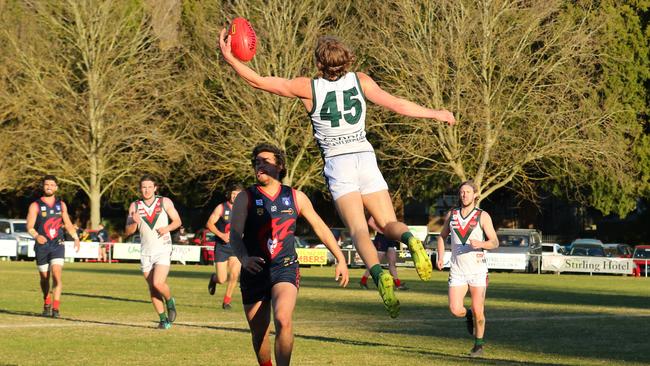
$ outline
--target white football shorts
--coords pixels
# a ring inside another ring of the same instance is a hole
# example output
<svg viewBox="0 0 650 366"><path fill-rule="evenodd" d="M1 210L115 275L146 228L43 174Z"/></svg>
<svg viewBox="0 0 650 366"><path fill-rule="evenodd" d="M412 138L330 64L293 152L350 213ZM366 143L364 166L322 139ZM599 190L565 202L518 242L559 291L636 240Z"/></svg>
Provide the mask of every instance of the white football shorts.
<svg viewBox="0 0 650 366"><path fill-rule="evenodd" d="M378 167L375 154L374 152L358 152L325 158L324 173L329 190L334 200L348 193L355 192L359 192L364 195L384 190L388 190L388 186L381 173Z"/></svg>
<svg viewBox="0 0 650 366"><path fill-rule="evenodd" d="M165 252L152 255L141 255L141 269L143 273L150 272L154 266L158 265L169 266L171 265L171 252Z"/></svg>

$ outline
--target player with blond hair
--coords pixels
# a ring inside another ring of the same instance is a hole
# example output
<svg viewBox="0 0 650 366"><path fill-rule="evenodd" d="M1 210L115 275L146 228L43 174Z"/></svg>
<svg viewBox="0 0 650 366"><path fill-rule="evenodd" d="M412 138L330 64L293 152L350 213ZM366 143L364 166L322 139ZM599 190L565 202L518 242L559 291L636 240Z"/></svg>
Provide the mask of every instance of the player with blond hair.
<svg viewBox="0 0 650 366"><path fill-rule="evenodd" d="M437 240L437 269L442 270L444 263L444 241L451 234L452 249L451 264L448 283L449 308L453 315L460 318L465 317L469 334L475 335L475 343L469 355L473 357L478 357L483 355L485 324L484 306L488 281L485 251L498 248L499 244L490 215L476 206L478 197L477 188L473 181L469 180L462 183L459 188L459 207L451 210L447 213L442 231ZM464 299L469 289L471 299L471 309L464 308Z"/></svg>
<svg viewBox="0 0 650 366"><path fill-rule="evenodd" d="M366 138L365 124L367 108L366 100L405 116L433 119L451 124L456 123L453 114L446 110L434 110L392 95L380 88L372 78L363 72L353 72L349 70L355 59L351 50L337 38L328 36L319 38L314 53L318 74L317 78L299 77L291 79L270 76L263 77L240 61L232 54L230 37L226 37L226 28L220 34L220 49L227 63L251 86L280 96L300 99L310 117L316 140L324 160L324 176L340 217L349 230L355 246L376 284L385 306L391 317L397 317L399 313L399 302L395 296L393 278L381 268L376 250L371 241L364 210L368 211L389 240L399 240L408 245L418 274L422 280L429 280L432 275L432 264L420 241L412 235L405 224L397 220L385 180L378 168L373 147Z"/></svg>

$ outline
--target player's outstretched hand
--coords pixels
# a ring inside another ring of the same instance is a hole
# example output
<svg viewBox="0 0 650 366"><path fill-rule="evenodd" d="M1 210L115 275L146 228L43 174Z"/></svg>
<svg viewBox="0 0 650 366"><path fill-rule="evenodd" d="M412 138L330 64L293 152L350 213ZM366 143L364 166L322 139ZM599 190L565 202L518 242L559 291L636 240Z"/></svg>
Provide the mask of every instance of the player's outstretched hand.
<svg viewBox="0 0 650 366"><path fill-rule="evenodd" d="M445 109L441 109L440 111L439 109L440 117L441 122L445 122L449 125L453 125L457 122L453 114L449 111Z"/></svg>
<svg viewBox="0 0 650 366"><path fill-rule="evenodd" d="M226 60L229 60L233 58L231 47L231 40L227 33L227 29L223 28L220 33L219 42L220 47L222 54Z"/></svg>
<svg viewBox="0 0 650 366"><path fill-rule="evenodd" d="M335 280L340 282L340 286L342 287L346 287L349 281L349 276L347 264L343 262L338 262L335 268Z"/></svg>
<svg viewBox="0 0 650 366"><path fill-rule="evenodd" d="M252 257L243 257L242 260L242 267L246 270L254 274L259 272L262 270L262 266L265 262L264 258L254 256Z"/></svg>

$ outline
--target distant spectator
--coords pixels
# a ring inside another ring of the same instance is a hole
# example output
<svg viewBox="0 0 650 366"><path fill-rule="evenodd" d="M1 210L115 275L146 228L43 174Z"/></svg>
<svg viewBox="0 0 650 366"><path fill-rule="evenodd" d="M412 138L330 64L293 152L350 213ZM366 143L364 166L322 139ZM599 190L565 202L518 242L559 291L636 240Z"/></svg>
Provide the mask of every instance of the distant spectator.
<svg viewBox="0 0 650 366"><path fill-rule="evenodd" d="M103 223L100 223L98 226L97 235L98 241L101 243L108 242L108 232L107 232Z"/></svg>
<svg viewBox="0 0 650 366"><path fill-rule="evenodd" d="M173 242L178 244L185 245L190 244L188 238L188 236L186 230L182 225L175 234Z"/></svg>
<svg viewBox="0 0 650 366"><path fill-rule="evenodd" d="M108 234L102 222L98 225L98 229L96 233L96 238L99 243L99 250L98 261L107 262L108 260L107 252L108 248L107 249L108 244L106 244L108 241Z"/></svg>

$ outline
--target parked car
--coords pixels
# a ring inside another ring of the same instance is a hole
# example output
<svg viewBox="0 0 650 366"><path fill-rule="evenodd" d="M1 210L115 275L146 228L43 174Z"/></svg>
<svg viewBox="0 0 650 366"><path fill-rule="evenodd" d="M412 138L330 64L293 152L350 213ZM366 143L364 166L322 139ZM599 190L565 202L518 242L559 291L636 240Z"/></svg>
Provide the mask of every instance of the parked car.
<svg viewBox="0 0 650 366"><path fill-rule="evenodd" d="M564 247L557 243L542 243L542 256L549 255L565 255L566 251Z"/></svg>
<svg viewBox="0 0 650 366"><path fill-rule="evenodd" d="M605 252L604 247L602 243L590 242L584 242L584 238L583 241L579 242L574 241L570 246L569 256L588 256L605 257Z"/></svg>
<svg viewBox="0 0 650 366"><path fill-rule="evenodd" d="M18 257L28 257L29 248L34 247L35 241L27 232L25 219L8 219L2 218L0 221L0 232L8 235L14 238L17 243L17 253Z"/></svg>
<svg viewBox="0 0 650 366"><path fill-rule="evenodd" d="M634 249L633 255L632 257L635 265L635 269L633 271L636 276L644 275L647 276L650 271L648 267L649 267L650 263L650 245L637 245Z"/></svg>
<svg viewBox="0 0 650 366"><path fill-rule="evenodd" d="M339 245L342 249L353 249L354 247L351 236L348 229L346 228L330 228L331 231L337 241Z"/></svg>
<svg viewBox="0 0 650 366"><path fill-rule="evenodd" d="M526 267L526 272L537 272L539 264L541 263L540 257L542 254L542 240L541 233L534 229L500 229L497 231L497 235L499 242L499 247L489 252L492 253L523 253L528 255L528 263Z"/></svg>
<svg viewBox="0 0 650 366"><path fill-rule="evenodd" d="M210 231L206 228L198 229L190 242L194 245L200 245L201 247L200 264L209 264L213 263L215 259L214 248L217 238L215 234Z"/></svg>
<svg viewBox="0 0 650 366"><path fill-rule="evenodd" d="M608 244L603 244L604 246L605 255L609 257L630 258L632 257L633 251L632 247L628 244L614 243L606 243Z"/></svg>
<svg viewBox="0 0 650 366"><path fill-rule="evenodd" d="M574 245L579 244L591 244L598 245L602 247L603 244L601 240L590 238L578 238L571 242L567 247L567 252L571 252L572 249Z"/></svg>

